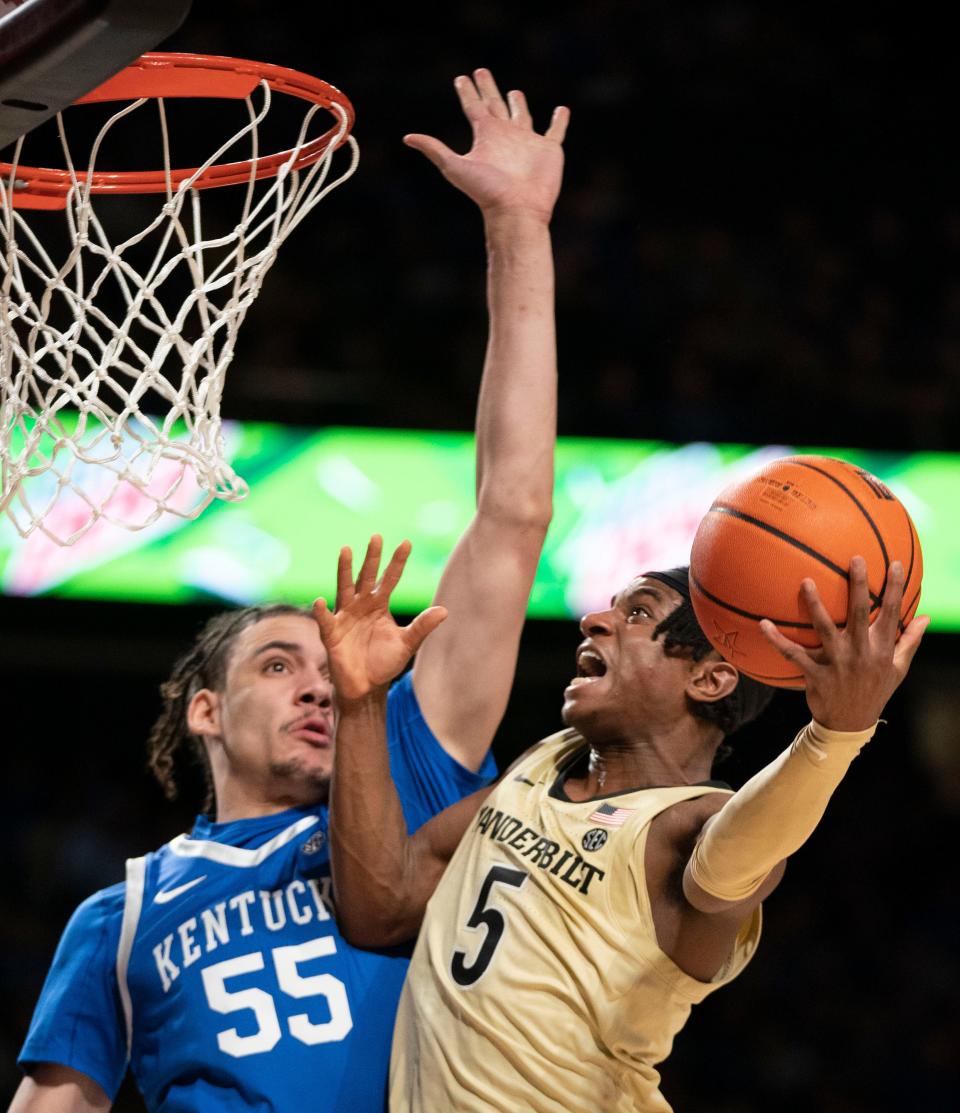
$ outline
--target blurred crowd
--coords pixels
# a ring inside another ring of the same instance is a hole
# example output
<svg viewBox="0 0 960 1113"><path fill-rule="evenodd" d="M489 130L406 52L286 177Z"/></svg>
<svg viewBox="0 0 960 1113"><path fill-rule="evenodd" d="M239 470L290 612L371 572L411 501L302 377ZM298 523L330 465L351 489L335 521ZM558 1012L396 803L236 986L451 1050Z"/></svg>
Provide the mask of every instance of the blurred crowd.
<svg viewBox="0 0 960 1113"><path fill-rule="evenodd" d="M960 408L960 201L946 120L948 60L907 21L850 8L794 11L738 2L545 4L471 0L448 12L398 5L377 22L370 12L201 0L170 48L261 58L317 73L343 87L357 106L361 168L287 244L246 324L226 387L227 415L292 422L466 428L471 424L485 336L482 233L475 212L399 139L407 130L430 131L462 151L467 135L449 82L473 65L489 65L506 86L524 88L543 127L555 102L572 106L566 185L555 219L561 373L561 431L565 434L864 446L906 450L957 449ZM951 1109L957 1094L958 898L941 849L956 843L960 788L953 733L959 712L958 651L944 638L929 653L940 671L925 672L923 652L891 728L857 764L813 842L798 858L768 910L767 941L741 981L700 1008L665 1069L665 1091L680 1113L874 1113ZM120 879L123 858L157 845L190 823L190 802L170 808L143 773L142 746L163 674L133 661L121 682L88 662L85 672L27 666L7 676L16 689L0 821L7 865L0 965L5 1004L0 1032L0 1105L16 1084L15 1055L57 937L72 907L93 889ZM498 751L502 763L555 722L556 690L574 634L544 625L530 634L517 692ZM768 750L798 726L803 710L787 698L760 725ZM760 764L748 742L725 775L738 784ZM117 620L116 637L155 621L143 610ZM55 696L56 723L37 715ZM116 1108L142 1108L127 1090Z"/></svg>
<svg viewBox="0 0 960 1113"><path fill-rule="evenodd" d="M308 230L285 246L282 272L271 276L246 327L226 404L242 417L269 411L307 424L343 420L403 426L469 427L484 338L480 247L475 215L421 158L399 145L406 130L431 131L461 151L468 137L449 83L455 73L489 64L505 86L523 86L541 127L558 101L573 108L565 189L555 219L561 358L561 430L573 434L950 449L960 413L960 211L943 154L946 78L931 47L921 69L907 28L834 10L827 26L754 4L722 2L675 5L604 1L593 6L472 3L436 20L408 7L361 33L348 18L331 43L292 42L288 24L265 32L255 12L225 29L205 4L182 34L205 49L207 41L318 72L346 88L357 107L362 159L358 175L314 214Z"/></svg>

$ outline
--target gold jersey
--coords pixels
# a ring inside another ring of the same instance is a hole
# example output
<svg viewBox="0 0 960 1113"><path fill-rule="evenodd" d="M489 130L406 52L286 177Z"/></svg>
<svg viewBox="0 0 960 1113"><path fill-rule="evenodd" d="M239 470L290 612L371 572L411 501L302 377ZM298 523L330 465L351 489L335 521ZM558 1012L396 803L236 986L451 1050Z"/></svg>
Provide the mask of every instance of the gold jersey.
<svg viewBox="0 0 960 1113"><path fill-rule="evenodd" d="M546 739L515 767L490 796L465 835L430 901L401 999L392 1055L390 1105L392 1113L487 1113L491 1111L551 1113L671 1113L661 1093L656 1065L666 1058L693 1005L737 975L753 955L760 935L760 909L743 928L724 966L708 984L686 975L661 951L657 943L644 872L645 843L652 818L675 803L725 789L714 784L643 789L572 803L562 789L567 774L584 752L585 742L568 730Z"/></svg>

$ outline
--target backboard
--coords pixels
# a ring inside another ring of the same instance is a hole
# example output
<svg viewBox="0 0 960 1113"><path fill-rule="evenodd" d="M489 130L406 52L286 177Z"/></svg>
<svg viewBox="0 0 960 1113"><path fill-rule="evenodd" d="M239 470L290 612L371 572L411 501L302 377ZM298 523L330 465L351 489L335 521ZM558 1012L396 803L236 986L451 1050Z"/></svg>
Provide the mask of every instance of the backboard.
<svg viewBox="0 0 960 1113"><path fill-rule="evenodd" d="M186 18L191 0L0 0L0 150L98 85L174 32Z"/></svg>

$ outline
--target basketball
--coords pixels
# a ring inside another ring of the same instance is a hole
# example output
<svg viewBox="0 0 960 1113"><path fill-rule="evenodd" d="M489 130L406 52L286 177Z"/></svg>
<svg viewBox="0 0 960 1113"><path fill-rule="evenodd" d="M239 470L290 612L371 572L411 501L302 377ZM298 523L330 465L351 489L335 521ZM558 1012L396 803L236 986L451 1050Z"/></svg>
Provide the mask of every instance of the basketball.
<svg viewBox="0 0 960 1113"><path fill-rule="evenodd" d="M917 610L921 590L922 556L918 534L906 509L886 485L861 468L836 458L798 455L775 460L750 477L723 489L700 524L692 547L690 571L691 600L701 628L717 651L746 675L764 683L785 688L803 688L805 679L763 638L758 621L769 618L785 636L812 649L821 644L799 599L801 580L812 577L827 611L837 625L846 622L850 558L860 554L867 562L872 624L880 611L889 565L897 559L903 564L905 580L900 619L901 634Z"/></svg>

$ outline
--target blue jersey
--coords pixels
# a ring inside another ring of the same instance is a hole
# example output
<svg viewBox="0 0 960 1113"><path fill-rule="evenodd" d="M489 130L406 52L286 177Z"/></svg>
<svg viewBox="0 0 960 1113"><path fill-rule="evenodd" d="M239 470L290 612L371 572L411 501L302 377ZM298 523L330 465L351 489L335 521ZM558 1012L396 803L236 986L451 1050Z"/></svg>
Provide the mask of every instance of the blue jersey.
<svg viewBox="0 0 960 1113"><path fill-rule="evenodd" d="M326 806L322 805L217 825L201 816L190 836L180 835L158 851L127 863L127 881L96 894L77 909L62 938L20 1057L21 1066L48 1061L69 1066L93 1078L112 1100L129 1065L150 1109L172 1113L250 1108L292 1113L338 1111L383 1113L394 1015L407 966L407 949L371 951L352 948L340 935L331 898ZM408 674L389 693L388 722L391 764L410 831L447 806L487 783L495 771L490 756L476 775L462 767L444 751L421 716Z"/></svg>

